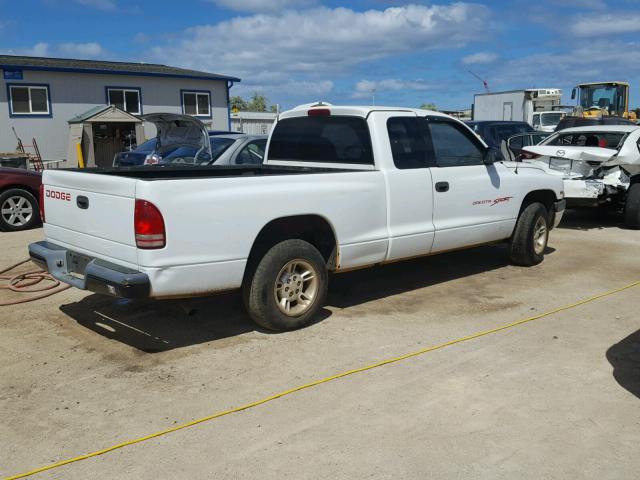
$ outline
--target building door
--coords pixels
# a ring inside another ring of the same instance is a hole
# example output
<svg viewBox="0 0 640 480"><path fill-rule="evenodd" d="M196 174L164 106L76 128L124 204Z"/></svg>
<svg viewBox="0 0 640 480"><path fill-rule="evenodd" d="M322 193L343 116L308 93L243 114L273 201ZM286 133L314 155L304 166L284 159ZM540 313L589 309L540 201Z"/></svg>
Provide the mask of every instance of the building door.
<svg viewBox="0 0 640 480"><path fill-rule="evenodd" d="M513 103L511 102L505 102L503 105L503 120L508 121L512 121L513 119Z"/></svg>
<svg viewBox="0 0 640 480"><path fill-rule="evenodd" d="M117 153L130 150L136 146L136 140L135 123L93 123L93 137L95 160L96 166L100 168L110 168L113 164L114 155Z"/></svg>

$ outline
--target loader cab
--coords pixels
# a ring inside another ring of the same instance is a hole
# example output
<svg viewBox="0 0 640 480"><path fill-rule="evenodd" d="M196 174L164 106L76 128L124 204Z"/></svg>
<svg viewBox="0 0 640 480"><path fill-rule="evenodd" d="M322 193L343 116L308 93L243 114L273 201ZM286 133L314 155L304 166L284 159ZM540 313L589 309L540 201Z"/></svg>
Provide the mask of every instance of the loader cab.
<svg viewBox="0 0 640 480"><path fill-rule="evenodd" d="M577 109L581 116L586 118L606 116L617 116L629 118L629 84L625 82L602 82L598 83L587 83L578 85L572 92L572 100L577 100Z"/></svg>

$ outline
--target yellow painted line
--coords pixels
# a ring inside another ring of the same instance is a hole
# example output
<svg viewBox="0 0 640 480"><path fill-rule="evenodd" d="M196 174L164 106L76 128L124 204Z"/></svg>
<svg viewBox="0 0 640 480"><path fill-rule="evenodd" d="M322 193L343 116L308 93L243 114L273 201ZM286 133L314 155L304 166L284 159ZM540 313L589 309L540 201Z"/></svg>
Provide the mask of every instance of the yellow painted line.
<svg viewBox="0 0 640 480"><path fill-rule="evenodd" d="M302 390L308 389L341 378L421 355L453 345L489 335L568 310L623 291L639 285L640 280L621 287L584 299L572 304L564 306L530 317L439 344L416 351L327 377L283 391L250 403L223 411L141 437L130 440L108 447L41 467L22 473L5 478L5 480L15 480L101 455L132 445L144 442L148 440L181 430L231 414L255 407Z"/></svg>

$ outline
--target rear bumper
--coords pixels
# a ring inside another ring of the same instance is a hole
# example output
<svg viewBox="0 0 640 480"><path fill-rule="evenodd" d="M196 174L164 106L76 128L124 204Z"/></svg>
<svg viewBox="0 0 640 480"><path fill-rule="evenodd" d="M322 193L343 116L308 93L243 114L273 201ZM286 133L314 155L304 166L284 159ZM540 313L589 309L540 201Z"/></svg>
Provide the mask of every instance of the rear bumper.
<svg viewBox="0 0 640 480"><path fill-rule="evenodd" d="M553 217L551 223L553 229L558 226L561 220L563 215L566 208L566 199L562 199L554 202L553 210L552 215Z"/></svg>
<svg viewBox="0 0 640 480"><path fill-rule="evenodd" d="M32 260L42 268L49 272L56 279L80 289L108 295L126 298L148 298L150 291L150 281L146 274L98 259L85 256L49 242L41 241L29 245L29 253Z"/></svg>

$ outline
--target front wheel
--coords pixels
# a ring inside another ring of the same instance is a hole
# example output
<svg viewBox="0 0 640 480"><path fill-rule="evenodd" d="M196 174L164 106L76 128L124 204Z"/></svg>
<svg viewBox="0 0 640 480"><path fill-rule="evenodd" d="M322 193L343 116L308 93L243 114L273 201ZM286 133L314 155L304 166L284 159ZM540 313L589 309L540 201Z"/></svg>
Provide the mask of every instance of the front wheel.
<svg viewBox="0 0 640 480"><path fill-rule="evenodd" d="M291 330L303 327L311 323L320 308L324 305L328 284L328 275L325 260L317 249L308 242L296 239L281 242L272 247L259 262L253 275L244 286L244 298L246 307L251 318L260 326L270 330L281 331Z"/></svg>
<svg viewBox="0 0 640 480"><path fill-rule="evenodd" d="M517 221L516 226L509 245L509 256L512 263L522 266L531 266L539 264L544 259L544 252L547 246L549 231L548 219L549 217L546 207L540 203L536 202L528 205L521 213Z"/></svg>

